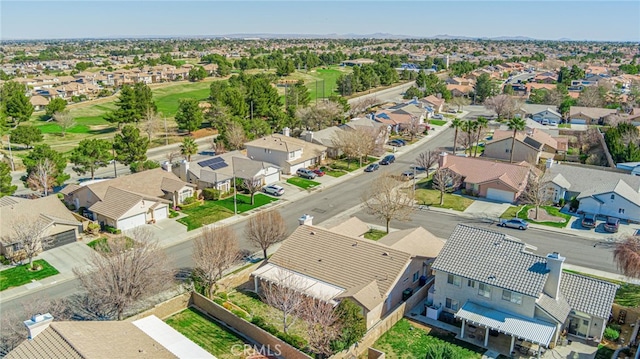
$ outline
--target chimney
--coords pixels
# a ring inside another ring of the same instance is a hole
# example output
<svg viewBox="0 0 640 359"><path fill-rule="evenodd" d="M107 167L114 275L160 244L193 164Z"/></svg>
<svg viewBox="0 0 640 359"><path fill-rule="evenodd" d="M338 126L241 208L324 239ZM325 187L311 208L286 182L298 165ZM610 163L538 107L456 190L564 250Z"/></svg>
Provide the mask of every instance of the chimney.
<svg viewBox="0 0 640 359"><path fill-rule="evenodd" d="M548 295L555 299L558 299L560 292L560 287L562 271L563 264L565 257L560 256L558 252L554 252L546 256L547 262L546 266L548 271L549 271L549 275L544 286L544 292Z"/></svg>
<svg viewBox="0 0 640 359"><path fill-rule="evenodd" d="M314 141L313 140L313 132L311 131L307 131L305 135L305 141L310 142Z"/></svg>
<svg viewBox="0 0 640 359"><path fill-rule="evenodd" d="M170 162L166 161L164 162L163 162L161 166L163 170L167 171L168 172L172 172L172 167Z"/></svg>
<svg viewBox="0 0 640 359"><path fill-rule="evenodd" d="M298 219L299 223L299 225L307 225L312 226L313 224L313 219L314 217L308 214L305 214Z"/></svg>
<svg viewBox="0 0 640 359"><path fill-rule="evenodd" d="M48 328L50 324L53 320L53 316L48 313L44 314L39 314L33 315L31 319L24 321L24 323L28 331L28 339L30 340L34 338L43 331Z"/></svg>
<svg viewBox="0 0 640 359"><path fill-rule="evenodd" d="M189 163L187 160L182 160L180 163L179 167L180 167L179 173L179 177L184 181L188 182L189 178L188 179Z"/></svg>
<svg viewBox="0 0 640 359"><path fill-rule="evenodd" d="M442 152L439 157L439 167L441 167L441 168L446 166L446 162L448 154L446 152Z"/></svg>
<svg viewBox="0 0 640 359"><path fill-rule="evenodd" d="M284 127L282 131L283 131L283 135L289 137L290 135L290 129L288 127Z"/></svg>
<svg viewBox="0 0 640 359"><path fill-rule="evenodd" d="M550 169L553 165L553 161L554 162L552 158L550 158L546 160L546 169Z"/></svg>

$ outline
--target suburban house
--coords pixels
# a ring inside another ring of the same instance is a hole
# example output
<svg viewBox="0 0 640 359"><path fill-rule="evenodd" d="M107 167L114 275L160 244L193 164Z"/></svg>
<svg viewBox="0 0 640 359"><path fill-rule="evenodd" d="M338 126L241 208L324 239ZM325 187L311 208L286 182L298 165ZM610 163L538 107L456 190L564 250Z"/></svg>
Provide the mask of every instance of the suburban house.
<svg viewBox="0 0 640 359"><path fill-rule="evenodd" d="M327 147L327 156L330 158L336 158L342 155L342 151L336 147L334 141L337 137L337 133L341 131L347 131L362 130L370 132L371 136L375 138L376 149L382 149L389 139L390 130L389 126L383 124L368 118L353 118L347 123L336 126L329 127L319 131L314 132L310 131L302 131L301 138L308 142L310 142Z"/></svg>
<svg viewBox="0 0 640 359"><path fill-rule="evenodd" d="M163 168L155 169L107 180L102 180L86 182L81 185L69 185L59 192L63 194L66 203L78 209L84 208L89 217L103 225L107 225L122 230L130 229L135 227L167 218L170 206L179 206L186 198L194 196L195 185L183 181L171 172Z"/></svg>
<svg viewBox="0 0 640 359"><path fill-rule="evenodd" d="M53 316L48 313L41 315L35 315L29 320L24 321L28 331L28 338L5 356L6 359L38 358L47 359L64 358L93 359L109 357L116 358L166 359L181 358L191 358L212 359L216 358L154 315L133 321L53 321Z"/></svg>
<svg viewBox="0 0 640 359"><path fill-rule="evenodd" d="M528 129L525 131L516 132L514 148L513 160L517 162L525 161L534 164L539 162L541 158L554 158L555 154L559 152L565 152L568 146L568 142L566 138L554 138L547 133L538 129ZM485 158L486 157L509 161L510 157L511 146L514 138L513 131L507 130L496 130L493 134L493 138L485 144L484 153Z"/></svg>
<svg viewBox="0 0 640 359"><path fill-rule="evenodd" d="M445 104L445 100L441 98L439 98L433 95L430 95L420 100L422 101L421 102L434 109L434 111L438 113L442 112L444 104Z"/></svg>
<svg viewBox="0 0 640 359"><path fill-rule="evenodd" d="M564 330L570 335L599 342L601 338L611 312L611 308L618 286L612 283L563 271L564 257L557 253L541 256L533 253L534 248L521 241L506 234L459 224L454 230L433 265L435 283L427 303L462 321L459 337L489 346L489 342L511 344L501 350L507 355L515 350L530 349L522 343L531 343L539 358L541 348L554 348ZM506 336L502 341L499 336Z"/></svg>
<svg viewBox="0 0 640 359"><path fill-rule="evenodd" d="M44 110L47 105L48 105L49 101L48 99L40 95L34 95L29 98L29 101L34 108L35 111L39 111Z"/></svg>
<svg viewBox="0 0 640 359"><path fill-rule="evenodd" d="M390 233L378 242L358 237L369 229L357 219L350 219L348 225L342 224L330 229L315 227L311 223L313 217L306 215L300 218L301 225L284 241L279 249L268 259L266 263L252 273L256 292L259 292L261 286L273 283L295 287L306 296L336 304L344 298L350 298L362 307L367 327L370 328L411 294L416 289L425 284L433 261L443 246L443 241L422 228L411 229Z"/></svg>
<svg viewBox="0 0 640 359"><path fill-rule="evenodd" d="M12 229L16 223L28 223L42 227L42 236L53 238L48 248L53 248L77 241L79 234L82 230L82 223L66 207L57 196L48 196L31 200L18 197L8 196L0 198L0 243L0 253L7 258L11 258L20 253L21 244L16 241L16 234Z"/></svg>
<svg viewBox="0 0 640 359"><path fill-rule="evenodd" d="M523 162L514 164L501 162L478 158L455 156L442 153L439 160L439 167L448 169L461 176L463 183L463 188L474 195L497 201L511 203L517 200L526 187L531 168L529 164Z"/></svg>
<svg viewBox="0 0 640 359"><path fill-rule="evenodd" d="M318 166L325 158L327 150L325 146L320 145L289 136L289 129L285 127L284 134L273 134L245 143L247 153L247 157L257 161L262 161L274 164L280 168L283 174L294 174L300 168L304 168Z"/></svg>
<svg viewBox="0 0 640 359"><path fill-rule="evenodd" d="M259 179L263 185L268 185L280 181L280 168L273 164L266 162L253 160L248 158L238 151L225 153L217 156L190 162L184 160L172 168L173 172L183 181L194 184L201 190L205 188L214 188L223 192L227 192L231 190L233 185L232 180L235 177L243 179Z"/></svg>
<svg viewBox="0 0 640 359"><path fill-rule="evenodd" d="M535 113L531 116L533 120L540 123L553 124L559 124L562 119L562 115L555 110L550 108Z"/></svg>
<svg viewBox="0 0 640 359"><path fill-rule="evenodd" d="M569 119L570 123L575 124L602 124L606 122L607 117L618 113L616 109L596 108L587 107L571 106L569 113Z"/></svg>

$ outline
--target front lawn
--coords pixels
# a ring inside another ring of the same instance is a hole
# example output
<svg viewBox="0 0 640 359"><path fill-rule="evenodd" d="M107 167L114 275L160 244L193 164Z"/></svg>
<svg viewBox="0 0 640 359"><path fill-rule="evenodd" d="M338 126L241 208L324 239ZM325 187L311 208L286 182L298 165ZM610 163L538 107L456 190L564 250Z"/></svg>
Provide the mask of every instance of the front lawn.
<svg viewBox="0 0 640 359"><path fill-rule="evenodd" d="M181 210L187 216L176 220L181 223L187 226L187 230L190 231L201 227L205 225L213 223L229 217L233 216L233 211L218 205L217 205L215 201L204 201L204 203L199 206Z"/></svg>
<svg viewBox="0 0 640 359"><path fill-rule="evenodd" d="M251 199L249 195L236 195L237 209L237 213L242 213L264 205L278 200L277 198L271 197L257 192L254 196L254 203L255 204L251 205ZM231 196L221 200L215 201L215 205L216 204L225 208L232 212L234 211L234 200L233 196Z"/></svg>
<svg viewBox="0 0 640 359"><path fill-rule="evenodd" d="M463 211L474 202L472 199L453 194L447 193L444 194L444 200L443 205L440 205L440 191L429 189L417 189L415 197L418 204L421 205L425 205L442 208L449 208L458 211Z"/></svg>
<svg viewBox="0 0 640 359"><path fill-rule="evenodd" d="M59 271L44 260L37 260L33 262L34 267L41 265L42 269L38 271L32 271L28 269L28 264L23 265L1 271L0 272L0 291L13 287L19 286L54 275L59 274Z"/></svg>
<svg viewBox="0 0 640 359"><path fill-rule="evenodd" d="M447 122L446 120L442 120L432 119L433 120L429 120L429 124L435 125L438 126L442 126L446 124Z"/></svg>
<svg viewBox="0 0 640 359"><path fill-rule="evenodd" d="M387 234L386 231L375 229L370 229L369 231L364 234L364 238L376 241L380 239L386 235Z"/></svg>
<svg viewBox="0 0 640 359"><path fill-rule="evenodd" d="M307 189L321 185L319 184L321 183L298 177L292 177L287 180L287 183L289 183L302 188Z"/></svg>
<svg viewBox="0 0 640 359"><path fill-rule="evenodd" d="M455 339L453 334L439 331L420 325L415 324L403 318L397 323L374 343L373 347L386 353L386 358L425 358L429 350L436 350L446 348L446 358L454 359L463 358L468 359L481 358L486 349L481 348L465 342L461 341Z"/></svg>
<svg viewBox="0 0 640 359"><path fill-rule="evenodd" d="M111 252L110 251L107 246L106 248L108 238L106 237L102 237L87 243L88 246L97 251L107 252ZM134 245L134 241L133 239L129 237L125 237L126 241L126 247L131 249Z"/></svg>
<svg viewBox="0 0 640 359"><path fill-rule="evenodd" d="M355 170L359 168L365 167L369 164L377 161L377 158L372 157L362 158L362 166L360 166L360 161L357 159L337 159L328 164L328 168L329 167L335 170L341 170L350 172Z"/></svg>
<svg viewBox="0 0 640 359"><path fill-rule="evenodd" d="M534 207L530 205L526 205L518 214L518 218L526 220L531 223L549 226L559 228L565 228L571 218L569 214L561 213L557 207L551 206L541 206L540 209L545 209L549 215L564 218L566 221L561 223L557 222L539 222L528 218L527 214L529 209Z"/></svg>
<svg viewBox="0 0 640 359"><path fill-rule="evenodd" d="M336 178L347 174L348 172L341 170L336 170L330 169L332 170L326 169L328 170L325 170L326 175L328 175Z"/></svg>
<svg viewBox="0 0 640 359"><path fill-rule="evenodd" d="M520 210L521 206L511 206L499 217L502 219L509 219L516 218L517 216L517 212Z"/></svg>
<svg viewBox="0 0 640 359"><path fill-rule="evenodd" d="M226 328L212 321L208 316L194 308L190 307L172 316L166 320L167 324L191 340L210 353L221 359L232 358L237 358L233 353L232 348L237 347L242 347L245 343L240 337Z"/></svg>

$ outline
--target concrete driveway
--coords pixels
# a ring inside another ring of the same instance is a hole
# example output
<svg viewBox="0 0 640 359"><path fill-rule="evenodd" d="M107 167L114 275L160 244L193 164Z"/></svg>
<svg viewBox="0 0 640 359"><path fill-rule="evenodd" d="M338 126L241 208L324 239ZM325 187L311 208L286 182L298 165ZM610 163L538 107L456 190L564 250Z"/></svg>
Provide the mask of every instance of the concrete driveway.
<svg viewBox="0 0 640 359"><path fill-rule="evenodd" d="M38 254L37 259L43 259L56 268L61 274L66 273L71 273L74 267L83 267L87 266L87 260L93 251L88 245L82 242L77 242L50 249Z"/></svg>
<svg viewBox="0 0 640 359"><path fill-rule="evenodd" d="M501 203L489 201L485 199L476 199L463 213L468 214L481 218L498 218L512 205L509 203Z"/></svg>
<svg viewBox="0 0 640 359"><path fill-rule="evenodd" d="M162 247L166 247L177 243L186 239L187 237L187 227L181 223L177 222L175 218L168 218L156 222L155 224L148 224L143 226L143 228L148 228L153 234L155 238L159 240L159 245Z"/></svg>

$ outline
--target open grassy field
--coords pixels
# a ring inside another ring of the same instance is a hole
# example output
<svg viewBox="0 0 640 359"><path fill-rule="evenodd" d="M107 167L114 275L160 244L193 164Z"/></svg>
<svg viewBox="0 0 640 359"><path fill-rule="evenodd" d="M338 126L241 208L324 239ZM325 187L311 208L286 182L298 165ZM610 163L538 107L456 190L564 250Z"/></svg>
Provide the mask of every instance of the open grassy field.
<svg viewBox="0 0 640 359"><path fill-rule="evenodd" d="M19 286L54 275L59 274L59 271L44 260L35 260L32 265L43 267L38 271L32 271L27 268L28 264L23 265L1 271L0 272L0 291L13 287Z"/></svg>

